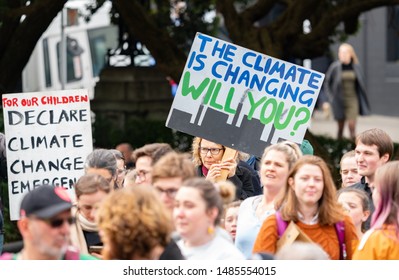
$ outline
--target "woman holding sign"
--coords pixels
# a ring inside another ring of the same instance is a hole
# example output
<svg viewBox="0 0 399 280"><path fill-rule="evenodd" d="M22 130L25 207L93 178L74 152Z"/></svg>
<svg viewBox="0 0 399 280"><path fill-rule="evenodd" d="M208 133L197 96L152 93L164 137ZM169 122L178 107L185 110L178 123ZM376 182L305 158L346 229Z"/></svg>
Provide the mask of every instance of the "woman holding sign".
<svg viewBox="0 0 399 280"><path fill-rule="evenodd" d="M280 248L290 243L278 244L279 239L283 240L286 236L283 232L279 231L283 223L287 224L292 221L294 223L286 227L287 232L291 229L299 233L298 237L319 244L331 259L352 259L352 242L358 240L355 228L349 216L344 215L342 208L338 203L336 199L336 189L330 172L326 163L320 158L316 156L305 155L295 163L288 176L287 182L280 198L275 203L277 212L266 219L261 228L254 245L253 252L265 252L275 254L278 246ZM340 229L335 225L341 224Z"/></svg>
<svg viewBox="0 0 399 280"><path fill-rule="evenodd" d="M363 115L368 115L370 112L370 108L365 87L365 81L355 52L352 46L344 42L339 48L338 55L338 61L332 63L329 68L326 74L326 90L329 97L335 119L338 123L338 133L337 138L342 139L345 122L347 120L351 139L355 140L356 132L356 121L358 114Z"/></svg>
<svg viewBox="0 0 399 280"><path fill-rule="evenodd" d="M228 170L227 179L233 183L236 187L236 200L243 200L248 197L253 196L254 192L252 181L251 172L245 168L237 165L237 160L233 158L222 160L226 150L226 147L220 144L215 143L199 137L194 137L192 148L194 162L197 168L197 172L199 176L204 176L209 181L216 182L221 175L222 170Z"/></svg>

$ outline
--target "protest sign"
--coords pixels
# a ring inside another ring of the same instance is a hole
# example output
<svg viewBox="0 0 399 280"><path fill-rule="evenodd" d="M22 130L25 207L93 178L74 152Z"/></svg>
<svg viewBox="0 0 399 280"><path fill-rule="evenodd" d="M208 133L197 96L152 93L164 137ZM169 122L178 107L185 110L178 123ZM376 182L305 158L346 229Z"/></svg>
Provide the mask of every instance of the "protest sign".
<svg viewBox="0 0 399 280"><path fill-rule="evenodd" d="M218 143L237 150L260 156L266 146L284 140L289 140L297 143L301 143L308 127L315 104L324 79L324 74L247 49L201 33L197 33L190 52L166 123L167 127L174 129Z"/></svg>
<svg viewBox="0 0 399 280"><path fill-rule="evenodd" d="M74 194L73 185L84 172L84 162L87 156L92 150L91 116L90 111L90 103L87 90L70 90L62 91L9 94L2 94L7 155L8 183L11 221L19 218L19 206L23 196L36 187L43 184L48 184L65 187L72 197Z"/></svg>

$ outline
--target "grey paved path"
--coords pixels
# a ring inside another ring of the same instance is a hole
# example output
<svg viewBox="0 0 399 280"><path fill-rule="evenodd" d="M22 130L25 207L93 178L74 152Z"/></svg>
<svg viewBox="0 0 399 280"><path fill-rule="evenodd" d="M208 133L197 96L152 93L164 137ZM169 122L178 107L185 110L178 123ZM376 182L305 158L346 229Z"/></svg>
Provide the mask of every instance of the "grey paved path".
<svg viewBox="0 0 399 280"><path fill-rule="evenodd" d="M388 133L391 137L394 142L399 143L399 117L390 117L378 115L372 115L365 117L359 117L358 120L356 132L359 133L365 130L376 127L382 129ZM310 124L309 130L313 133L317 135L323 135L331 137L336 139L337 129L337 125L332 117L326 118L321 111L315 111L312 120ZM346 126L344 132L344 137L349 137L349 131Z"/></svg>

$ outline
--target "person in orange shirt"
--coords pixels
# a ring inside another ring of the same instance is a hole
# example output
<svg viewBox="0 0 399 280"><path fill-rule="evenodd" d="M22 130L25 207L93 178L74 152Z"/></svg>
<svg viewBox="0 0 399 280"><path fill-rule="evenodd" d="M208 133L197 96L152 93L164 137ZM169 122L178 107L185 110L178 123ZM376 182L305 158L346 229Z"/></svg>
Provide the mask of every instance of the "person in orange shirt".
<svg viewBox="0 0 399 280"><path fill-rule="evenodd" d="M283 220L287 222L293 221L299 229L311 239L315 243L319 244L324 251L329 255L330 259L340 259L340 246L337 233L335 227L336 222L344 221L344 242L345 252L341 252L345 259L351 259L353 242L358 240L355 228L349 216L345 215L341 207L336 200L336 189L329 169L326 163L320 157L309 155L305 155L296 162L290 172L285 186L281 195L276 201L275 205ZM275 254L277 250L277 243L279 239L278 232L276 215L274 214L266 219L261 228L254 245L253 253L268 253Z"/></svg>
<svg viewBox="0 0 399 280"><path fill-rule="evenodd" d="M353 259L360 260L399 260L399 171L399 161L393 161L385 164L377 169L375 177L375 184L372 198L375 206L375 210L372 217L370 230L365 233L358 247L354 252Z"/></svg>

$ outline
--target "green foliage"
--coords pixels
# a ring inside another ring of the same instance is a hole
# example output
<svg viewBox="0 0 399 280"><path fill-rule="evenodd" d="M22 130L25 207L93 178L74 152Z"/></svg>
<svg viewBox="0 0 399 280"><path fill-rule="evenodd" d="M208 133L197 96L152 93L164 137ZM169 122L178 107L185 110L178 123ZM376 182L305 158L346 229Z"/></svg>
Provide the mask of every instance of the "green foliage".
<svg viewBox="0 0 399 280"><path fill-rule="evenodd" d="M182 151L187 151L190 149L192 140L193 137L184 133L175 131L165 126L165 121L132 119L127 122L126 128L122 129L115 126L114 122L108 118L97 116L93 129L94 144L96 147L111 148L122 142L129 142L135 149L149 143L168 143L177 150Z"/></svg>
<svg viewBox="0 0 399 280"><path fill-rule="evenodd" d="M9 208L8 187L6 182L0 182L0 196L4 207L3 211L4 223L4 243L7 243L17 241L22 239L21 235L20 235L15 221L10 221Z"/></svg>

